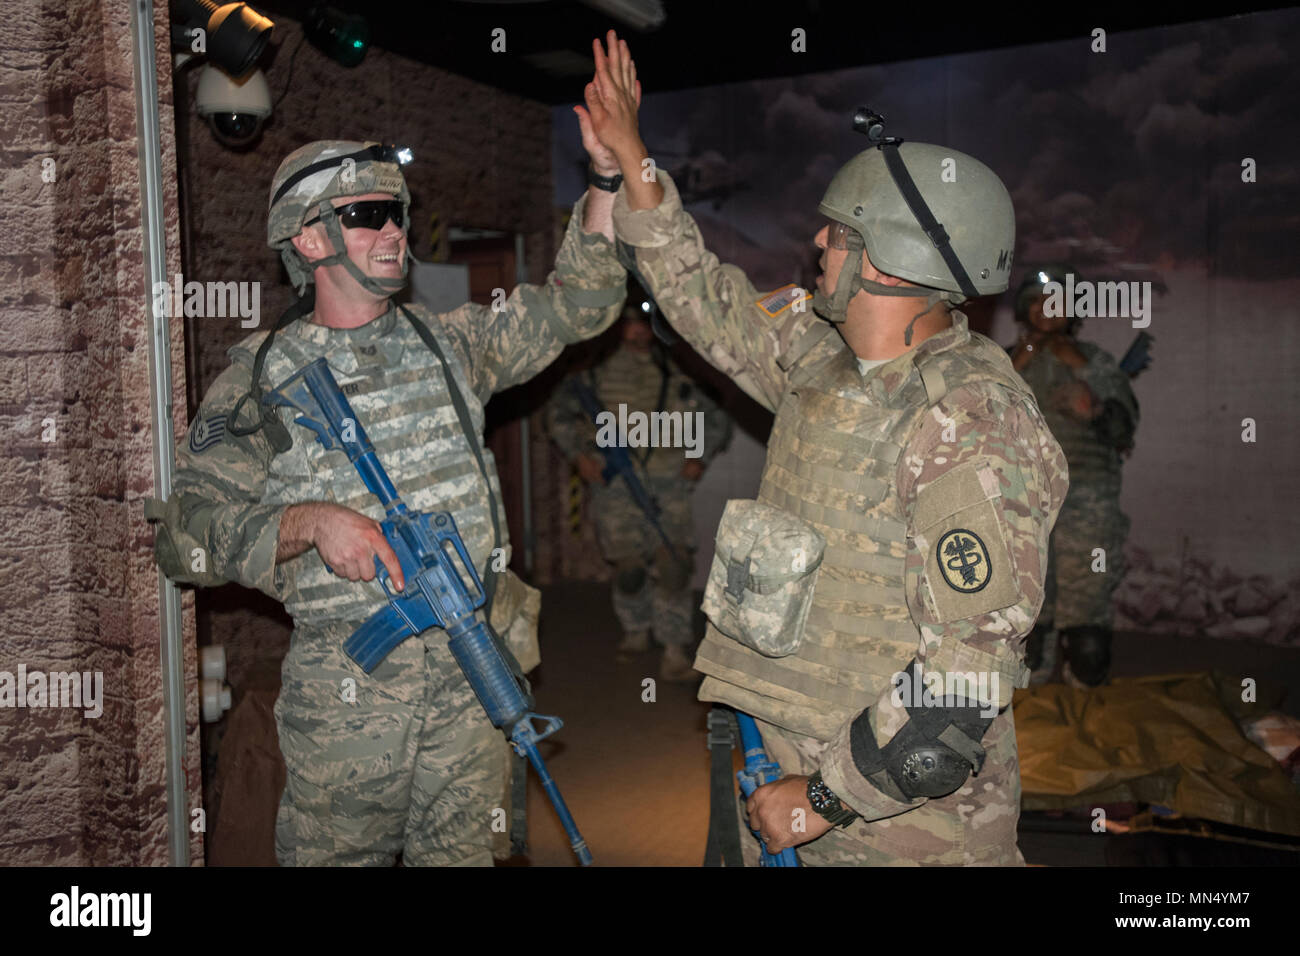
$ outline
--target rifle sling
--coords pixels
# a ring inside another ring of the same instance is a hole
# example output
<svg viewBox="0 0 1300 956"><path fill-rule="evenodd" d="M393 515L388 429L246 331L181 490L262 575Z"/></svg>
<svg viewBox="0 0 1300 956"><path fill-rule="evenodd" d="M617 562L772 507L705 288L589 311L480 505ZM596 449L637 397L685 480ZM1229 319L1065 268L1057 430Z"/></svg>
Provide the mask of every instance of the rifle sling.
<svg viewBox="0 0 1300 956"><path fill-rule="evenodd" d="M479 446L480 442L469 415L468 408L453 375L447 358L428 328L402 305L398 305L417 333L438 359L442 366L452 402L462 431L473 454L484 481L490 505L489 510L493 528L493 550L499 549L501 544L500 524L497 511L498 503L494 495ZM490 557L485 572L484 586L486 597L485 613L489 621L497 583L497 576Z"/></svg>
<svg viewBox="0 0 1300 956"><path fill-rule="evenodd" d="M739 830L738 802L734 786L732 753L739 735L733 711L722 707L714 707L708 717L708 743L711 757L710 784L710 812L704 866L744 867Z"/></svg>

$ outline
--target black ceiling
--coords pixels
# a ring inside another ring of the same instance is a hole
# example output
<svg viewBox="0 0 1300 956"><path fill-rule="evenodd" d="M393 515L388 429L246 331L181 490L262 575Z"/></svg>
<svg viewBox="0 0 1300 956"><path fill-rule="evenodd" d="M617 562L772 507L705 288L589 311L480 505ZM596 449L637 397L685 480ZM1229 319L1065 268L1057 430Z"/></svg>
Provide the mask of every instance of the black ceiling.
<svg viewBox="0 0 1300 956"><path fill-rule="evenodd" d="M1110 33L1286 6L1278 3L1146 5L1141 3L997 2L970 0L962 4L937 4L931 0L864 0L848 3L825 0L779 0L773 3L739 3L732 0L663 0L666 18L660 29L643 34L576 0L435 0L404 2L333 0L332 7L368 17L374 45L514 93L552 104L575 102L592 69L591 40L613 26L628 41L648 92L697 87L761 78L796 75L878 63L1088 36L1098 26ZM313 0L253 0L252 5L274 19L277 13L301 21ZM805 29L807 53L792 52L790 40L795 27ZM506 30L506 53L491 52L492 30Z"/></svg>

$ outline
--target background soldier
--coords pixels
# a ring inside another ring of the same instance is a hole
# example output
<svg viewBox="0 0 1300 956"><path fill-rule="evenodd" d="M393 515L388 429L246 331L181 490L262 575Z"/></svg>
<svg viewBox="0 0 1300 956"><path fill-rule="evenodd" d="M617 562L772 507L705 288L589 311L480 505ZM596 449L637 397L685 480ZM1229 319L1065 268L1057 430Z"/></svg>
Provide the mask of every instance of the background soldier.
<svg viewBox="0 0 1300 956"><path fill-rule="evenodd" d="M802 606L758 616L725 635L712 620L695 662L706 675L699 696L752 713L786 776L755 791L746 808L771 852L798 844L805 863L1023 864L1016 844L1020 781L1010 701L1014 687L1027 684L1022 645L1040 606L1049 532L1068 488L1064 458L1002 348L968 330L966 317L950 307L970 297L1005 291L1015 227L1010 197L993 171L958 151L912 142L865 150L836 173L819 208L832 221L816 235L824 271L813 306L835 325L820 322L794 287L760 295L741 271L708 253L669 176L640 178L647 153L636 129L637 83L625 44L612 44L607 58L596 43L597 84L604 109L592 111L596 134L617 156L625 178L614 211L616 236L632 246L641 277L672 323L708 360L776 415L757 502L729 503L743 514L795 519L826 541L821 565L797 563L766 543L731 549L727 589L734 603L790 597ZM766 620L794 620L803 631L795 649L773 655ZM921 672L942 682L937 699L893 682ZM789 579L799 569L817 577L814 588Z"/></svg>
<svg viewBox="0 0 1300 956"><path fill-rule="evenodd" d="M233 364L214 382L178 451L178 471L156 541L158 563L173 580L203 585L235 581L280 599L296 623L274 714L288 775L277 821L276 853L281 865L393 864L399 853L407 865L492 863L492 809L506 805L507 741L491 724L437 629L403 642L368 676L342 650L356 627L388 602L374 572L378 557L401 590L402 570L378 523L383 511L341 451L326 451L287 409L263 410L258 391L275 387L317 358L327 359L399 491L413 510L451 511L485 585L496 577L491 621L526 669L536 665L539 595L503 568L510 549L493 455L482 443L483 405L493 393L529 379L555 358L566 344L598 334L616 319L625 295L626 274L613 255L609 217L612 194L592 189L578 202L549 279L543 286L518 285L500 312L473 303L439 316L415 304L399 309L391 297L406 284L409 193L394 150L357 142L323 141L296 150L283 161L271 185L268 235L300 296L301 318L252 335L230 351ZM611 172L612 158L593 141L590 155L597 171ZM206 572L190 560L193 553L206 554Z"/></svg>
<svg viewBox="0 0 1300 956"><path fill-rule="evenodd" d="M694 540L691 495L710 460L725 447L731 433L729 416L679 366L655 338L641 299L632 299L623 313L620 347L592 370L575 375L561 383L547 412L550 435L592 490L591 506L602 554L614 567L612 602L624 635L617 652L630 655L648 650L651 626L656 642L662 646L661 679L687 681L695 677L685 650L692 639L691 626L694 607L690 585ZM674 546L673 556L622 479L603 480L605 460L596 441L597 428L582 407L571 383L578 381L592 388L601 407L617 415L620 404L632 412L704 415L699 457L687 457L681 447L627 448L642 483L661 508L658 523Z"/></svg>
<svg viewBox="0 0 1300 956"><path fill-rule="evenodd" d="M1125 571L1123 548L1130 523L1119 507L1122 456L1131 450L1140 412L1127 375L1109 353L1094 344L1076 339L1082 319L1043 314L1044 286L1050 280L1064 285L1070 266L1051 266L1029 272L1017 292L1014 311L1022 332L1018 343L1009 350L1015 368L1034 392L1049 427L1067 456L1071 488L1052 534L1043 608L1027 643L1027 659L1032 670L1044 663L1044 644L1053 627L1059 634L1066 681L1095 687L1106 680L1110 665L1113 617L1112 596ZM1105 571L1094 570L1096 548L1104 549Z"/></svg>

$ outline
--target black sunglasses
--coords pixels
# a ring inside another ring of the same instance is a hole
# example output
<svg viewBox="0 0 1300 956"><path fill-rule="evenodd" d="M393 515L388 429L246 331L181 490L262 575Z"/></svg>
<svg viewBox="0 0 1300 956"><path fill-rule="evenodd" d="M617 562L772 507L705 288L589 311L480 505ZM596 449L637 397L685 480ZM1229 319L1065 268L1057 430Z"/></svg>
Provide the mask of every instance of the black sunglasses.
<svg viewBox="0 0 1300 956"><path fill-rule="evenodd" d="M390 219L401 228L404 220L403 203L399 200L366 200L355 202L336 208L335 213L343 227L348 229L361 228L379 230ZM320 215L304 222L304 227L320 222Z"/></svg>

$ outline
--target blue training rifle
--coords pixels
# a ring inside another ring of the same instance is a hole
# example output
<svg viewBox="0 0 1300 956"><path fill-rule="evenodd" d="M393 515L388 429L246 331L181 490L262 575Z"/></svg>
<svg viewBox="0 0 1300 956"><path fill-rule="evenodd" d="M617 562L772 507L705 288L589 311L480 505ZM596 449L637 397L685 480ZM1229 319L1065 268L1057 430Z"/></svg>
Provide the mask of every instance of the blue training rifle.
<svg viewBox="0 0 1300 956"><path fill-rule="evenodd" d="M636 503L663 541L671 557L676 561L681 560L673 544L659 523L661 510L657 502L642 483L636 473L635 467L626 449L617 444L610 447L600 449L606 463L601 477L608 483L613 481L615 477L622 477ZM592 389L578 380L571 382L574 392L587 416L600 428L599 415L605 412Z"/></svg>
<svg viewBox="0 0 1300 956"><path fill-rule="evenodd" d="M779 779L782 774L779 764L767 757L762 739L753 718L736 710L735 716L740 733L745 765L743 770L736 773L740 788L748 799L758 787ZM766 867L798 867L799 863L794 848L787 848L776 854L769 853L758 832L753 830L762 847L760 865Z"/></svg>
<svg viewBox="0 0 1300 956"><path fill-rule="evenodd" d="M318 358L265 397L267 405L285 405L299 412L296 422L312 430L325 449L342 448L368 488L385 507L386 517L381 523L383 533L399 559L406 585L400 594L391 589L389 571L376 556L376 571L389 603L360 626L343 646L348 655L369 675L398 643L434 627L446 629L450 649L494 726L509 729L512 747L532 763L582 865L590 865L593 858L536 746L564 725L559 718L532 713L533 697L512 670L498 637L477 613L487 601L483 586L450 512L412 512L398 494L347 399L324 359ZM545 723L540 733L533 725L534 719ZM465 577L472 581L473 592L466 587Z"/></svg>

